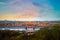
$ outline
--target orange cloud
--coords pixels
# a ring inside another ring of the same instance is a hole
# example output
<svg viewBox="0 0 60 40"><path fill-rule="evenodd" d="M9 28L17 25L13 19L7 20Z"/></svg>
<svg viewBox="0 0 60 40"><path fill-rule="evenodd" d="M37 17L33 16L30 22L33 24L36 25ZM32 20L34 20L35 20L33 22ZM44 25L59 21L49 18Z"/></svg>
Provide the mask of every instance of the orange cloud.
<svg viewBox="0 0 60 40"><path fill-rule="evenodd" d="M25 20L30 21L38 19L39 15L39 13L32 10L26 10L19 13L13 14L8 13L10 14L6 14L4 15L5 14L0 15L0 20Z"/></svg>
<svg viewBox="0 0 60 40"><path fill-rule="evenodd" d="M39 14L37 12L30 10L25 10L23 13L22 11L20 15L20 13L14 17L17 19L29 20L33 20L39 17Z"/></svg>

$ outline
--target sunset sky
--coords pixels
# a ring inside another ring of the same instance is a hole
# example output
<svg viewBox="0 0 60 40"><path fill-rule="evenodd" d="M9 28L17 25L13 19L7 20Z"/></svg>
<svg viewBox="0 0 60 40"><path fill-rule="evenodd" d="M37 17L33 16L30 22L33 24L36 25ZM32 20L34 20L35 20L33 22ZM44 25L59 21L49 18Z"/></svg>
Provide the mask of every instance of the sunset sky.
<svg viewBox="0 0 60 40"><path fill-rule="evenodd" d="M51 21L60 20L60 0L0 0L0 20L13 20L26 21Z"/></svg>

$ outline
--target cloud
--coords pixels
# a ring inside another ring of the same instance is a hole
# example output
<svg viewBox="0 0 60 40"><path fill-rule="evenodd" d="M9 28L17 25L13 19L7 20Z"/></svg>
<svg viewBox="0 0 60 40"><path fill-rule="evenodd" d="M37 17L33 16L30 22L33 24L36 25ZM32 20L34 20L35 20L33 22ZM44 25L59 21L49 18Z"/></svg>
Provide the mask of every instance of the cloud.
<svg viewBox="0 0 60 40"><path fill-rule="evenodd" d="M35 1L30 0L26 1L28 0L11 0L11 1L6 3L5 5L10 9L7 9L11 12L7 14L14 14L14 18L13 16L9 16L13 18L11 19L15 19L22 20L20 19L25 20L33 20L36 19L34 20L38 19L43 20L44 19L52 16L53 13L54 15L54 11L52 5L45 1L48 1L46 0L41 0L43 1L39 0ZM0 4L4 4L5 3L0 3ZM7 16L6 18L8 19ZM38 1L38 2L37 3L37 1Z"/></svg>
<svg viewBox="0 0 60 40"><path fill-rule="evenodd" d="M28 21L26 20L32 21L30 20L35 20L39 17L38 13L34 12L36 11L30 10L25 10L24 12L20 12L19 14L7 14L3 15L3 13L0 17L0 19L4 20L2 19L9 20L23 20ZM20 14L20 13L21 13L22 14Z"/></svg>
<svg viewBox="0 0 60 40"><path fill-rule="evenodd" d="M25 11L19 13L18 16L16 16L16 18L20 18L21 15L22 18L28 18L29 17L29 18L38 18L39 16L38 13L32 10L25 10ZM21 13L21 14L20 13ZM19 15L20 14L20 15Z"/></svg>
<svg viewBox="0 0 60 40"><path fill-rule="evenodd" d="M9 10L14 13L16 13L22 12L26 10L32 10L38 12L39 10L38 11L39 8L31 3L32 2L27 3L21 2L22 3L19 2L15 4L14 3L10 5L7 6L10 8ZM22 13L20 13L20 14L21 14Z"/></svg>
<svg viewBox="0 0 60 40"><path fill-rule="evenodd" d="M5 5L7 3L1 2L0 1L0 5Z"/></svg>

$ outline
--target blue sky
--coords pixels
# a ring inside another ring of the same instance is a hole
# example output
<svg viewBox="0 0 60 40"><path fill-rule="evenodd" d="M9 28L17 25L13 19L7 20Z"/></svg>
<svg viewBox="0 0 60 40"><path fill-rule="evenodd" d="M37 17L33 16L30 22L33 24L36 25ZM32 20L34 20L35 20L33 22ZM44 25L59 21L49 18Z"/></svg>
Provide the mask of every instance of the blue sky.
<svg viewBox="0 0 60 40"><path fill-rule="evenodd" d="M30 21L36 21L34 20L41 21L49 21L53 20L51 21L60 20L60 0L0 0L0 20L17 20Z"/></svg>

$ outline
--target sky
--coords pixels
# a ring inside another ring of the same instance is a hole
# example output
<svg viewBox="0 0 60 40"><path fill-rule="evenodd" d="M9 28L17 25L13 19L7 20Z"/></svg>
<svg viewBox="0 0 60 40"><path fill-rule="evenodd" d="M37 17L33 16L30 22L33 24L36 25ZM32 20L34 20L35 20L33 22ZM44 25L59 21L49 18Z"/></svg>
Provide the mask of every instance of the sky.
<svg viewBox="0 0 60 40"><path fill-rule="evenodd" d="M16 20L19 21L17 20L22 21L55 21L60 20L60 0L0 0L0 20Z"/></svg>

